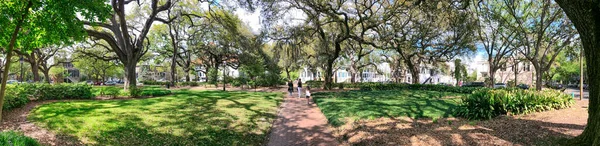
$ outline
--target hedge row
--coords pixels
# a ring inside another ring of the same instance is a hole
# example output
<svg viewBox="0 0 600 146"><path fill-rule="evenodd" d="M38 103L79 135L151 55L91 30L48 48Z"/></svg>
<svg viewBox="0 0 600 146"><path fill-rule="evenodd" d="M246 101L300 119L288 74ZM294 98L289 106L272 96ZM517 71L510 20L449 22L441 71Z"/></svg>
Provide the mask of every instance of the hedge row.
<svg viewBox="0 0 600 146"><path fill-rule="evenodd" d="M141 82L145 85L159 85L163 86L168 84L171 82L167 82L151 81L143 81ZM176 84L179 86L198 86L201 84L197 82L177 82Z"/></svg>
<svg viewBox="0 0 600 146"><path fill-rule="evenodd" d="M111 97L124 96L130 96L131 93L123 90L123 88L116 87L112 86L103 86L101 87L94 87L94 95L99 96L107 96ZM171 94L170 90L163 89L159 87L142 87L138 89L142 91L140 91L138 96L161 96Z"/></svg>
<svg viewBox="0 0 600 146"><path fill-rule="evenodd" d="M467 94L471 93L476 90L483 87L458 87L442 85L420 84L416 84L394 83L385 83L369 82L364 83L334 83L332 87L341 89L346 88L350 88L364 90L368 91L377 90L399 90L403 89L418 90L422 90L437 91L444 92L463 93ZM323 81L308 81L304 83L312 88L321 88L323 84Z"/></svg>
<svg viewBox="0 0 600 146"><path fill-rule="evenodd" d="M7 85L4 104L3 109L7 110L15 108L20 107L26 104L31 100L47 100L70 99L90 99L94 97L92 93L92 88L90 85L82 84L57 84L53 85L49 84L22 84L18 85Z"/></svg>
<svg viewBox="0 0 600 146"><path fill-rule="evenodd" d="M508 89L479 89L472 94L463 98L462 102L454 113L458 116L469 119L490 119L500 115L511 114L526 114L534 112L544 111L554 109L561 109L570 107L574 102L573 98L559 91L553 90L536 91L532 90Z"/></svg>

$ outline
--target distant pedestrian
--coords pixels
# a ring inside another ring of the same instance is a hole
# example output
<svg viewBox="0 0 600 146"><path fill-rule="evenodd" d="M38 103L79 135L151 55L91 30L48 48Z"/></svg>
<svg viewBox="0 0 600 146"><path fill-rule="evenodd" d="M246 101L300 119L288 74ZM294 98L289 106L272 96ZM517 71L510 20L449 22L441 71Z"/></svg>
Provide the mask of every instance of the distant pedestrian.
<svg viewBox="0 0 600 146"><path fill-rule="evenodd" d="M298 91L298 98L302 98L302 82L300 78L299 77L297 81Z"/></svg>
<svg viewBox="0 0 600 146"><path fill-rule="evenodd" d="M293 82L290 80L288 80L288 87L289 97L292 97L293 89Z"/></svg>
<svg viewBox="0 0 600 146"><path fill-rule="evenodd" d="M310 105L311 97L310 85L309 87L308 85L305 91L306 91L305 95L306 93L307 104Z"/></svg>

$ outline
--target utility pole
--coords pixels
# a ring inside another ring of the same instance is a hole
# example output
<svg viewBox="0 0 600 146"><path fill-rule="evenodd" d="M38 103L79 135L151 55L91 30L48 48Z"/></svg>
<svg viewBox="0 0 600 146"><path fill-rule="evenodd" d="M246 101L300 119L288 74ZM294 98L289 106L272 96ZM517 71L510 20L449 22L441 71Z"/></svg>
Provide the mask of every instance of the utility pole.
<svg viewBox="0 0 600 146"><path fill-rule="evenodd" d="M579 56L580 62L580 95L579 99L582 100L583 95L584 97L583 90L583 81L584 83L583 74L583 49L580 49L580 58Z"/></svg>

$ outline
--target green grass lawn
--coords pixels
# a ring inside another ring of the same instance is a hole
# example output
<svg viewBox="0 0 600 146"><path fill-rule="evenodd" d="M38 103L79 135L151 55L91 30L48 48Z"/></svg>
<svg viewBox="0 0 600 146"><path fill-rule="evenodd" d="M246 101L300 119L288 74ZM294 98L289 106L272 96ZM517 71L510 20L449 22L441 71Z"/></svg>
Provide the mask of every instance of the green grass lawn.
<svg viewBox="0 0 600 146"><path fill-rule="evenodd" d="M457 106L457 103L464 94L444 92L416 90L393 90L389 91L358 91L336 92L329 92L317 93L313 95L317 104L333 126L339 126L345 123L344 119L371 119L383 117L387 117L391 118L403 116L418 118L429 117L429 118L452 117L452 109Z"/></svg>
<svg viewBox="0 0 600 146"><path fill-rule="evenodd" d="M91 101L81 101L59 102L42 105L33 110L28 118L37 124L56 132L77 137L86 144L91 145L229 145L260 145L264 143L272 122L276 117L277 106L282 100L282 95L278 93L244 92L200 91L183 91L177 91L172 95L163 97L133 100Z"/></svg>

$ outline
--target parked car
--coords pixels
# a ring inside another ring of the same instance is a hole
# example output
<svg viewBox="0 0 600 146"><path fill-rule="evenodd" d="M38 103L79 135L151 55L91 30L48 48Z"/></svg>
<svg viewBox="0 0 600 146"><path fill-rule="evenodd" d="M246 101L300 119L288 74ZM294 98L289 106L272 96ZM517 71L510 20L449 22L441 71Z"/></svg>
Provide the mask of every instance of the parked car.
<svg viewBox="0 0 600 146"><path fill-rule="evenodd" d="M19 82L16 80L7 80L7 84L14 84Z"/></svg>
<svg viewBox="0 0 600 146"><path fill-rule="evenodd" d="M105 85L116 85L116 82L110 81L108 81L103 84Z"/></svg>
<svg viewBox="0 0 600 146"><path fill-rule="evenodd" d="M483 82L472 82L468 83L464 85L461 86L463 87L485 87L485 83Z"/></svg>
<svg viewBox="0 0 600 146"><path fill-rule="evenodd" d="M451 86L453 85L446 83L439 83L438 85Z"/></svg>
<svg viewBox="0 0 600 146"><path fill-rule="evenodd" d="M517 88L525 89L529 89L529 85L525 84L520 84L516 86L518 87Z"/></svg>
<svg viewBox="0 0 600 146"><path fill-rule="evenodd" d="M493 87L496 88L505 88L508 86L504 83L495 83Z"/></svg>

